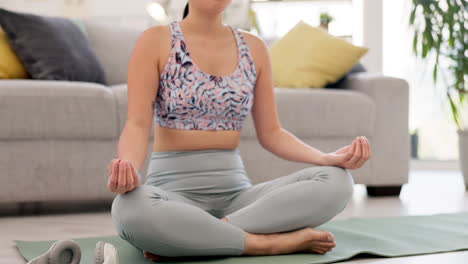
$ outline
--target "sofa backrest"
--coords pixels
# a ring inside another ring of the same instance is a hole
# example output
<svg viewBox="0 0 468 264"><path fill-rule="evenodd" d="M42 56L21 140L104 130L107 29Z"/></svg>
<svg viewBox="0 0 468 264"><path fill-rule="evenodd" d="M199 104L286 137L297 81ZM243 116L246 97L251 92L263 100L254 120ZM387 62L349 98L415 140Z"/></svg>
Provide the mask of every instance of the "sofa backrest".
<svg viewBox="0 0 468 264"><path fill-rule="evenodd" d="M119 26L116 26L109 23L91 20L92 19L83 19L89 41L91 46L95 52L105 72L108 85L122 84L127 82L127 70L130 56L136 42L142 31L142 30Z"/></svg>

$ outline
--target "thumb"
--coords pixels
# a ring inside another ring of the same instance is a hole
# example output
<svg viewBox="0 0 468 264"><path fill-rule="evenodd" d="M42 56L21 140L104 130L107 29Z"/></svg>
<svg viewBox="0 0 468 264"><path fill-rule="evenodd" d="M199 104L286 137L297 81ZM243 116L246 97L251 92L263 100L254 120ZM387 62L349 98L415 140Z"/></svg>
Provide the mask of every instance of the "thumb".
<svg viewBox="0 0 468 264"><path fill-rule="evenodd" d="M346 145L348 146L345 146L341 148L336 151L337 154L342 154L346 153L349 149L351 145Z"/></svg>

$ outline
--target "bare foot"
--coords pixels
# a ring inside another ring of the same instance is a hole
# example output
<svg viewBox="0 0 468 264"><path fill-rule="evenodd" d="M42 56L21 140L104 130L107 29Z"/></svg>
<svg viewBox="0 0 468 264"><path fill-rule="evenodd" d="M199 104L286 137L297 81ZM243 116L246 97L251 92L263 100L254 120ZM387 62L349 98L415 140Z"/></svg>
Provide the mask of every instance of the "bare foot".
<svg viewBox="0 0 468 264"><path fill-rule="evenodd" d="M274 255L287 254L297 252L309 252L313 253L324 254L336 246L333 234L327 231L319 230L307 227L295 231L269 234L259 234L247 233L246 248L244 254L247 255Z"/></svg>
<svg viewBox="0 0 468 264"><path fill-rule="evenodd" d="M282 254L294 252L310 252L315 253L324 254L329 251L336 246L333 234L327 231L319 230L310 227L306 227L295 231L289 232L289 235L284 236L284 233L270 234L270 238L273 242L272 253L275 254ZM278 241L275 243L274 241Z"/></svg>

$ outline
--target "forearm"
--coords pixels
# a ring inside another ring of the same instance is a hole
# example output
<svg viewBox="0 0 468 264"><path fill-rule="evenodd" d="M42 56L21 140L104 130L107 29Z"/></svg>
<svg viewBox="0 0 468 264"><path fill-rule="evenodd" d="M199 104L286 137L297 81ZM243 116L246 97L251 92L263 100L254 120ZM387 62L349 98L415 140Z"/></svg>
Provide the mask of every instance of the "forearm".
<svg viewBox="0 0 468 264"><path fill-rule="evenodd" d="M135 167L138 173L139 173L145 161L147 154L147 150L149 139L149 134L150 130L146 127L127 121L123 130L120 136L118 146L118 158L120 159L129 160Z"/></svg>
<svg viewBox="0 0 468 264"><path fill-rule="evenodd" d="M277 156L282 158L286 160L299 162L308 163L316 165L324 165L323 157L325 153L307 144L285 129L281 128L270 134L267 138L260 144L266 149Z"/></svg>

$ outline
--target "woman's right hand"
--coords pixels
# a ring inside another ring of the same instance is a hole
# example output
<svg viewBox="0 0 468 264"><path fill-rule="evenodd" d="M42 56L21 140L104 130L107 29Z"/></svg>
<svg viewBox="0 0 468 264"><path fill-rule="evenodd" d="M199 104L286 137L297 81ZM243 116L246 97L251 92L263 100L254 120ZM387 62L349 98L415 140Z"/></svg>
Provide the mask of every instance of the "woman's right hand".
<svg viewBox="0 0 468 264"><path fill-rule="evenodd" d="M108 176L109 174L108 183L108 188L111 192L115 192L121 194L123 194L134 189L140 184L138 175L134 166L129 160L114 159L109 163L108 170Z"/></svg>

